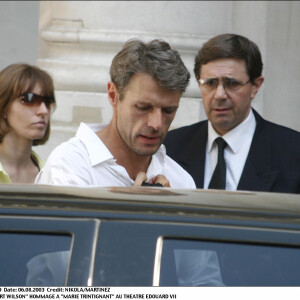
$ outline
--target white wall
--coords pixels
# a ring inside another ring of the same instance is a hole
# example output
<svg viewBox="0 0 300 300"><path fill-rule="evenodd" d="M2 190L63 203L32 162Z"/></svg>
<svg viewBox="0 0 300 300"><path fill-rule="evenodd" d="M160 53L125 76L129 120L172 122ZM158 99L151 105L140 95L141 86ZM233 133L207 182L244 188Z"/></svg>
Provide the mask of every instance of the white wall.
<svg viewBox="0 0 300 300"><path fill-rule="evenodd" d="M23 62L31 64L35 64L37 58L38 46L38 34L39 12L39 1L0 1L0 20L1 24L0 29L0 38L1 42L0 53L0 70L13 63Z"/></svg>
<svg viewBox="0 0 300 300"><path fill-rule="evenodd" d="M266 32L265 83L264 96L264 114L265 118L300 131L300 98L299 94L300 78L300 1L271 1L268 5L268 14Z"/></svg>

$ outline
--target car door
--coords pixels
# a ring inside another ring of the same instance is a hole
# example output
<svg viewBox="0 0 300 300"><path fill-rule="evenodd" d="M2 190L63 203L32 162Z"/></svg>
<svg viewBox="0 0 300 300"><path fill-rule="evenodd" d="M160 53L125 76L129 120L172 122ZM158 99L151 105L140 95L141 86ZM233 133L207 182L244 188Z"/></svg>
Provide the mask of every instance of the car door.
<svg viewBox="0 0 300 300"><path fill-rule="evenodd" d="M166 217L164 221L152 220L107 220L101 222L95 263L94 284L98 286L177 286L292 286L300 286L300 224L276 222L221 220L216 218L197 220L197 223L192 222L181 222L167 221Z"/></svg>
<svg viewBox="0 0 300 300"><path fill-rule="evenodd" d="M92 285L92 276L93 272L95 248L100 220L89 219L54 217L29 217L13 215L11 216L0 216L0 267L1 271L0 278L0 286L61 286L65 285L74 286L81 286Z"/></svg>

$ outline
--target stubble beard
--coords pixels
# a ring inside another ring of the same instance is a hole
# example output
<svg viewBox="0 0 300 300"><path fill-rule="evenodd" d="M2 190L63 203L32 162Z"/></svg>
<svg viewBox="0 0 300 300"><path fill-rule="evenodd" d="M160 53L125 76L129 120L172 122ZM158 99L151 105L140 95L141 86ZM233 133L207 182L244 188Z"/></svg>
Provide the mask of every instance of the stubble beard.
<svg viewBox="0 0 300 300"><path fill-rule="evenodd" d="M117 127L118 133L121 141L125 149L128 150L128 153L133 153L136 155L145 157L149 157L155 154L158 150L162 143L161 143L154 148L154 146L149 147L149 149L147 149L147 146L141 147L140 148L137 144L137 140L139 135L138 133L132 140L132 144L130 139L128 142L127 140L122 134L122 129L121 131L117 125Z"/></svg>

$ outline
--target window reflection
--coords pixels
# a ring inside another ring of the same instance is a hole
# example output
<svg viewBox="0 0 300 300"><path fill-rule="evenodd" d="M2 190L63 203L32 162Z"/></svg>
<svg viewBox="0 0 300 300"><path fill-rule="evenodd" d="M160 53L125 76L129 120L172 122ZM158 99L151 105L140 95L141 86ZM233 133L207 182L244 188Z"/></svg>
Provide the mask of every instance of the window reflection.
<svg viewBox="0 0 300 300"><path fill-rule="evenodd" d="M60 251L58 252L46 253L38 255L29 260L26 265L28 270L28 273L26 279L26 286L59 286L64 285L66 273L69 261L70 255L70 251Z"/></svg>
<svg viewBox="0 0 300 300"><path fill-rule="evenodd" d="M287 247L272 245L215 242L207 241L164 238L162 245L162 253L160 271L160 280L159 285L164 286L300 286L300 249L297 247Z"/></svg>
<svg viewBox="0 0 300 300"><path fill-rule="evenodd" d="M202 250L194 250L174 249L175 262L177 278L179 286L224 286L222 279L218 258L216 251Z"/></svg>
<svg viewBox="0 0 300 300"><path fill-rule="evenodd" d="M71 236L65 235L42 234L20 233L0 233L0 283L1 286L24 286L27 284L32 286L41 285L64 285L70 254Z"/></svg>

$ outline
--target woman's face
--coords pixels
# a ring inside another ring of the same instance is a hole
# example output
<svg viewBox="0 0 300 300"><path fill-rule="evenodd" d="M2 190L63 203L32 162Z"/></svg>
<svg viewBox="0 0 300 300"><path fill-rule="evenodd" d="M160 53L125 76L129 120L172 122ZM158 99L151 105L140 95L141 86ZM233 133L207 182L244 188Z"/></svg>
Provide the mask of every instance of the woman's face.
<svg viewBox="0 0 300 300"><path fill-rule="evenodd" d="M6 115L10 130L9 130L8 134L27 139L32 141L33 140L40 139L44 137L48 124L51 112L49 106L48 108L44 102L30 104L26 103L22 103L22 98L21 97L14 99ZM31 92L37 95L42 95L41 87L38 83Z"/></svg>

